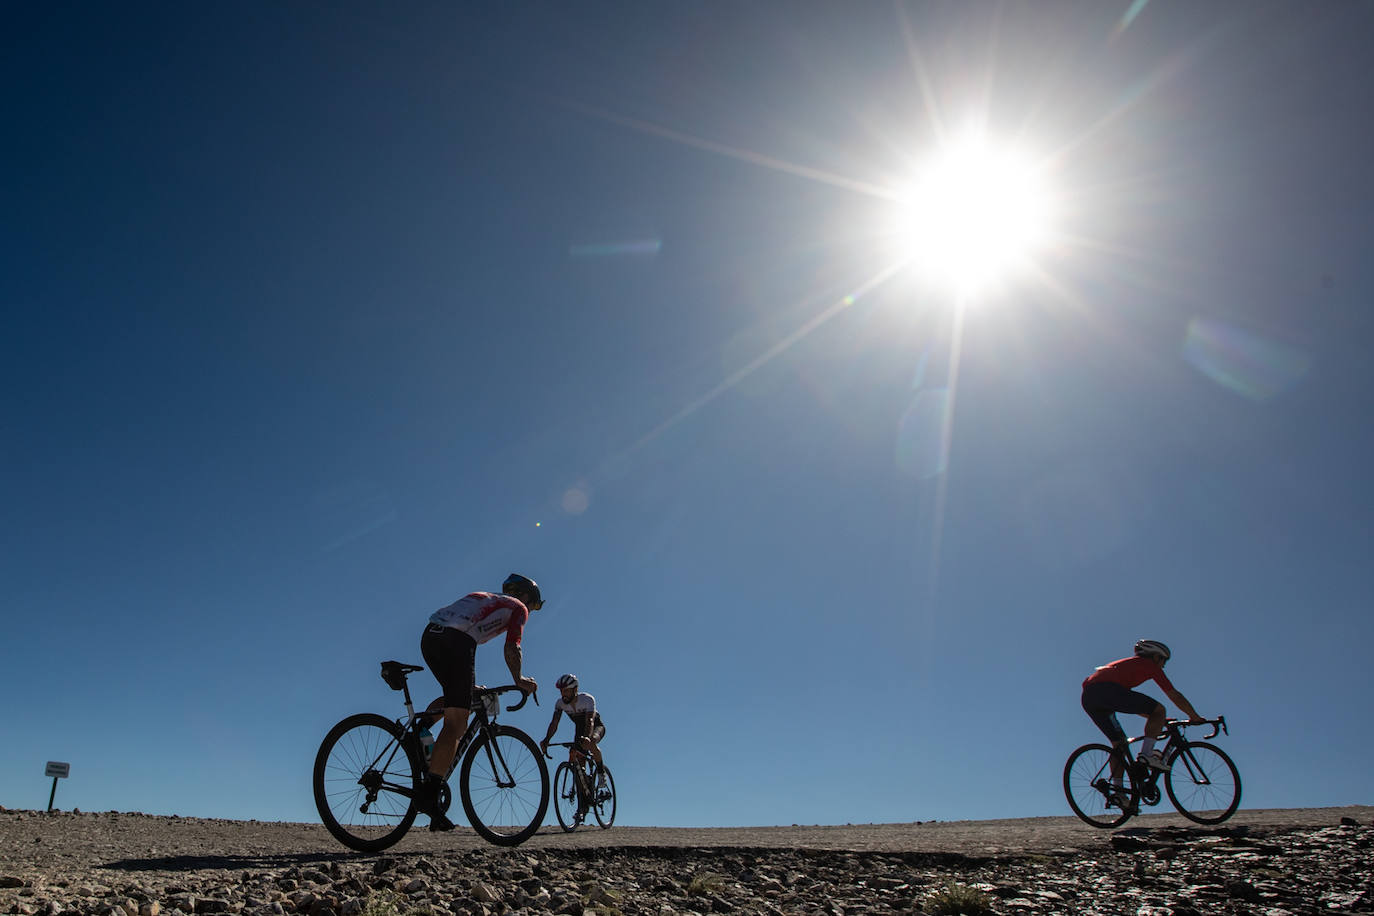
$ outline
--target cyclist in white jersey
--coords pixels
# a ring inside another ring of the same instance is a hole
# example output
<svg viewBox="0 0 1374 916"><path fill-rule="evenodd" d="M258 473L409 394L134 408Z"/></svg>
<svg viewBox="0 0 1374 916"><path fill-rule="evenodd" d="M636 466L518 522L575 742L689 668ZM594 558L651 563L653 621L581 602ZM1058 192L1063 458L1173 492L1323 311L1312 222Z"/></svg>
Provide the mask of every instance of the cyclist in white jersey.
<svg viewBox="0 0 1374 916"><path fill-rule="evenodd" d="M543 606L540 589L532 579L513 573L503 582L501 594L474 592L433 613L420 641L424 660L444 691L427 709L437 717L442 709L443 726L436 739L427 773L415 800L418 810L430 816L430 830L452 830L454 825L439 808L440 790L453 761L459 741L466 730L475 679L475 647L505 632L505 660L515 684L528 694L538 688L534 679L522 676L522 632L531 612Z"/></svg>
<svg viewBox="0 0 1374 916"><path fill-rule="evenodd" d="M590 754L601 767L602 755L599 745L605 734L605 727L597 710L594 697L586 693L580 693L578 678L572 674L565 674L555 683L562 695L555 705L551 722L546 735L540 744L541 752L547 753L548 746L557 730L562 714L566 712L575 725L575 745L569 748L569 762L576 765L578 755L583 753ZM602 771L596 789L606 789L605 775Z"/></svg>

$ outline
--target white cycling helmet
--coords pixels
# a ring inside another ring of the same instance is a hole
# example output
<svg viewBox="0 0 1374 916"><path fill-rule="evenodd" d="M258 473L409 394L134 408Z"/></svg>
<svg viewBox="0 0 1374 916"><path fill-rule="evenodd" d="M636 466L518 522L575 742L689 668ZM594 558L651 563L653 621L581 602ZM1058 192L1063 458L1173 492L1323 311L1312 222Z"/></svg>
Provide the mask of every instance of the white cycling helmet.
<svg viewBox="0 0 1374 916"><path fill-rule="evenodd" d="M1157 640L1141 639L1136 642L1134 648L1134 654L1137 656L1156 655L1161 657L1164 661L1168 661L1172 655L1167 645Z"/></svg>
<svg viewBox="0 0 1374 916"><path fill-rule="evenodd" d="M577 678L573 673L565 674L558 678L556 685L557 689L562 690L570 687L576 689L580 685Z"/></svg>

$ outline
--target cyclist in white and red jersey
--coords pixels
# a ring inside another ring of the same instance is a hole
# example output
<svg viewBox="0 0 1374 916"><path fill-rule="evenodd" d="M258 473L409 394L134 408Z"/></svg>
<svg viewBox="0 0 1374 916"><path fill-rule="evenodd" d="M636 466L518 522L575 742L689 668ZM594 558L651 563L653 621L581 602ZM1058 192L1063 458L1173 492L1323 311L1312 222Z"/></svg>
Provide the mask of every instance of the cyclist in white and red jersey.
<svg viewBox="0 0 1374 916"><path fill-rule="evenodd" d="M1133 655L1099 667L1083 681L1081 703L1084 710L1122 754L1122 760L1113 754L1110 762L1113 783L1119 790L1122 783L1123 761L1129 741L1116 716L1118 711L1147 717L1139 762L1158 770L1166 771L1170 768L1154 745L1166 722L1166 708L1152 697L1132 689L1152 679L1192 722L1204 721L1183 694L1176 689L1164 674L1163 667L1171 656L1170 648L1156 640L1143 639L1136 642Z"/></svg>
<svg viewBox="0 0 1374 916"><path fill-rule="evenodd" d="M441 787L454 759L459 741L466 730L475 682L475 647L505 633L504 657L515 683L526 694L538 688L534 679L522 676L522 635L531 611L540 609L544 603L537 583L521 574L510 574L502 584L502 593L474 592L433 613L421 639L421 653L444 693L429 706L430 713L442 709L443 727L436 739L426 776L416 799L417 808L430 816L430 830L452 830L454 825L439 809Z"/></svg>

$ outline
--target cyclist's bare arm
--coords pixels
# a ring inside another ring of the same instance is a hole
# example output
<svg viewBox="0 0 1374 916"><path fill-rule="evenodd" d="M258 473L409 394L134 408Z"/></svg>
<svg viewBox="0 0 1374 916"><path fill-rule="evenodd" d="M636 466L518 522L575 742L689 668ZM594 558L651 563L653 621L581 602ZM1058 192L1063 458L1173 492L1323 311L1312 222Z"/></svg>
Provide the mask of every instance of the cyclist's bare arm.
<svg viewBox="0 0 1374 916"><path fill-rule="evenodd" d="M563 712L555 706L551 722L545 737L541 743L541 747L546 750L549 743L555 734Z"/></svg>
<svg viewBox="0 0 1374 916"><path fill-rule="evenodd" d="M537 688L536 682L531 678L521 677L522 661L522 651L518 643L506 642L504 650L505 660L512 675L514 684L527 693L531 692Z"/></svg>
<svg viewBox="0 0 1374 916"><path fill-rule="evenodd" d="M1178 708L1188 715L1190 722L1199 722L1204 721L1203 717L1199 715L1185 696L1180 692L1176 690L1172 690L1167 692L1170 699Z"/></svg>

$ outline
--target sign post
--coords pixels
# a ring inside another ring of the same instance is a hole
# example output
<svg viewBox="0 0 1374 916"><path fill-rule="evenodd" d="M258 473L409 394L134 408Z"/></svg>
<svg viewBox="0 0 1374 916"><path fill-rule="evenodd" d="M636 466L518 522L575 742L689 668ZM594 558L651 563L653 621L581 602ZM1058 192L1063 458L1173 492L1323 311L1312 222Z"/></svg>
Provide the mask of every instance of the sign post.
<svg viewBox="0 0 1374 916"><path fill-rule="evenodd" d="M52 812L58 778L68 778L70 770L70 764L66 762L48 761L45 770L45 776L53 777L53 783L47 810L48 812Z"/></svg>

